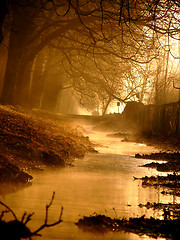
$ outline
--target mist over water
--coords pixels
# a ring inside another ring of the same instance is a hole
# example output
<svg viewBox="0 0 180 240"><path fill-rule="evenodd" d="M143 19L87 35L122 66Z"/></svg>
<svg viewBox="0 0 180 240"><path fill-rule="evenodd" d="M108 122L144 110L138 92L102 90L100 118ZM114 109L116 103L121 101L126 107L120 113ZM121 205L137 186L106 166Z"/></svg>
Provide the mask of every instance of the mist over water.
<svg viewBox="0 0 180 240"><path fill-rule="evenodd" d="M179 80L180 70L180 45L179 0L161 1L151 1L147 0L139 1L111 1L71 0L58 1L32 0L15 1L0 0L0 156L5 157L1 164L3 177L9 163L20 171L21 167L29 170L34 163L38 165L40 158L47 164L56 162L64 164L64 158L84 155L84 147L92 147L85 143L87 138L81 138L81 122L86 120L96 125L96 129L114 130L117 134L122 133L144 133L148 139L157 134L160 141L178 143L180 130L180 84ZM138 178L159 174L164 174L152 169L144 168L139 166L153 161L133 158L136 153L150 153L156 151L153 147L135 143L120 141L123 139L106 136L107 132L93 131L92 126L84 126L91 141L97 145L98 154L89 153L82 159L76 159L73 167L59 168L45 168L45 171L32 171L33 181L29 187L23 188L18 185L16 191L12 192L16 186L10 186L6 190L6 184L2 181L0 185L0 199L16 213L20 220L25 211L29 213L36 212L28 224L32 232L44 223L45 215L45 208L55 191L55 199L49 211L49 223L57 222L62 205L64 208L62 224L42 230L42 240L66 239L71 240L107 239L138 240L151 238L122 232L114 233L110 232L102 233L83 231L75 225L79 218L93 214L106 214L111 217L132 217L145 215L161 218L162 213L157 211L138 207L139 204L145 204L149 202L163 203L180 202L177 196L165 196L161 194L162 189L158 188L142 187L141 180L134 180L134 176ZM71 124L76 118L78 125L68 131ZM0 211L5 209L0 204ZM6 180L10 181L9 174ZM18 172L15 177L19 176Z"/></svg>
<svg viewBox="0 0 180 240"><path fill-rule="evenodd" d="M91 132L90 139L99 144L97 148L99 150L99 154L90 153L83 159L77 159L74 163L74 167L47 169L41 172L33 172L34 179L32 186L7 195L3 197L3 201L12 208L19 218L23 215L24 211L28 213L35 212L35 214L28 225L32 231L36 229L43 223L45 216L45 205L50 202L53 190L56 192L55 199L49 211L49 223L55 222L58 218L62 206L65 208L62 216L63 222L55 227L45 229L41 232L43 236L36 239L50 240L61 239L75 240L80 239L95 239L99 240L104 239L114 239L133 240L152 239L145 236L139 236L122 232L115 233L111 232L103 233L84 231L78 228L75 224L80 217L92 215L95 212L99 214L106 214L111 217L132 217L146 215L155 217L161 215L159 212L138 207L139 203L144 204L148 202L173 202L173 196L162 196L160 189L148 188L142 188L140 180L133 181L133 176L142 177L146 175L150 176L157 173L156 170L138 167L151 161L148 160L136 159L132 156L136 153L152 152L156 150L152 147L146 146L142 144L137 144L129 142L123 142L118 138L106 137L106 134L102 132Z"/></svg>

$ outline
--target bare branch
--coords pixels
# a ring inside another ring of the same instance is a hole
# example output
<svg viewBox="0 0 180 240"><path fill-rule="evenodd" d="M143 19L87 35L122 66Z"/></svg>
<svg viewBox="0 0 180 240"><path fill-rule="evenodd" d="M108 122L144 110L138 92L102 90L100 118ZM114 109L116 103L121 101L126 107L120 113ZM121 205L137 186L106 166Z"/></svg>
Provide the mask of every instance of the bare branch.
<svg viewBox="0 0 180 240"><path fill-rule="evenodd" d="M63 207L61 207L61 210L59 218L57 221L51 224L48 224L48 213L49 209L53 202L55 196L55 192L54 191L50 202L50 203L46 205L46 214L44 224L41 225L38 229L33 232L32 233L31 235L33 236L38 235L38 231L39 232L43 229L47 227L55 226L56 225L60 223L61 222L62 222L61 218L62 218L63 211Z"/></svg>
<svg viewBox="0 0 180 240"><path fill-rule="evenodd" d="M180 87L175 86L175 83L173 79L173 88L178 89L180 89Z"/></svg>
<svg viewBox="0 0 180 240"><path fill-rule="evenodd" d="M17 218L15 214L12 209L2 202L0 200L0 204L7 208L12 214L14 217L16 221L17 219Z"/></svg>

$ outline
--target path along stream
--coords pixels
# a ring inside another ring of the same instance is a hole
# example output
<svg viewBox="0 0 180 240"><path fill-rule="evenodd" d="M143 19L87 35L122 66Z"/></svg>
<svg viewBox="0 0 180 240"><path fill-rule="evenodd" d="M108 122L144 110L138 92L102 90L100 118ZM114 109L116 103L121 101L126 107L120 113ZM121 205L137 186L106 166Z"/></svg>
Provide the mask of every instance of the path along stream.
<svg viewBox="0 0 180 240"><path fill-rule="evenodd" d="M84 231L78 228L75 224L81 216L89 216L95 212L99 214L105 214L111 217L133 217L145 215L157 217L161 213L143 208L137 207L140 203L145 204L148 202L159 202L168 203L174 200L172 196L163 196L160 189L148 188L142 188L140 180L133 181L133 176L139 177L150 176L154 174L159 174L155 170L140 167L138 166L152 161L148 160L136 159L133 157L135 153L149 153L155 151L154 147L128 142L122 142L120 138L106 137L106 134L102 132L93 132L89 135L91 140L102 145L96 148L100 152L97 154L90 153L86 155L84 159L76 159L73 167L51 169L43 171L33 172L32 174L34 178L32 186L20 190L14 193L8 194L0 197L2 201L12 208L19 218L23 215L24 211L30 213L35 211L35 213L28 225L32 231L36 229L43 223L45 216L45 207L50 201L53 191L56 193L54 202L49 211L49 223L54 222L58 219L61 206L63 206L64 210L62 218L63 222L56 226L45 229L40 233L44 236L35 238L35 239L52 240L60 239L75 240L89 240L93 239L102 240L100 239L109 240L151 240L146 236L140 236L123 232L113 232L101 233Z"/></svg>

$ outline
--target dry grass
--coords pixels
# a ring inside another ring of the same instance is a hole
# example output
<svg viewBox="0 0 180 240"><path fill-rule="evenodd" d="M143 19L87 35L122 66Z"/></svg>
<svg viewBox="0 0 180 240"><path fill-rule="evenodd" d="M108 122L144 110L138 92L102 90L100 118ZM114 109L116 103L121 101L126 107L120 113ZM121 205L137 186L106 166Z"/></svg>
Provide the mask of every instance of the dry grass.
<svg viewBox="0 0 180 240"><path fill-rule="evenodd" d="M51 160L55 158L65 162L65 164L70 163L73 159L83 157L87 151L93 150L92 145L86 136L85 138L82 133L78 131L78 129L69 122L65 117L51 114L44 113L37 111L30 112L20 108L9 106L0 106L0 154L8 159L11 163L21 167L22 168L27 168L47 163L47 158L45 162L43 156L51 156ZM49 161L48 164L52 164Z"/></svg>

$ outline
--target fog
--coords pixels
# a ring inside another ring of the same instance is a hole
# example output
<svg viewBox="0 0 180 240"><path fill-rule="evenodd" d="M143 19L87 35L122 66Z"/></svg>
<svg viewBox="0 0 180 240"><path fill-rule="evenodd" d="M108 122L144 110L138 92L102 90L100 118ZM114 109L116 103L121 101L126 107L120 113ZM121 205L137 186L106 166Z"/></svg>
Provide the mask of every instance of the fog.
<svg viewBox="0 0 180 240"><path fill-rule="evenodd" d="M91 131L90 137L94 143L99 145L98 149L99 155L90 153L83 159L78 159L74 162L75 167L62 169L57 168L44 171L37 171L33 172L34 179L32 185L19 191L4 196L3 199L9 207L13 207L13 211L17 213L18 217L22 216L25 208L29 212L36 212L28 226L33 230L42 224L45 214L45 206L50 198L53 191L56 192L54 204L49 211L50 222L57 220L61 205L64 207L63 216L63 221L60 225L56 226L51 229L46 229L42 232L44 240L65 239L73 240L78 239L117 239L138 240L143 239L150 240L151 238L144 236L140 236L123 232L109 232L101 233L90 231L84 231L78 228L75 224L80 216L87 216L95 212L103 214L107 214L113 218L117 215L119 217L131 217L145 215L161 216L161 213L155 210L148 211L137 206L141 203L152 202L173 202L173 196L162 196L156 189L148 188L142 188L140 181L133 181L133 176L139 177L143 174L150 176L157 173L157 170L140 168L138 166L150 161L147 160L140 160L133 157L135 152L143 153L154 152L155 148L146 146L141 144L130 143L122 143L120 139L106 137L106 133ZM89 131L91 126L86 126L86 130Z"/></svg>
<svg viewBox="0 0 180 240"><path fill-rule="evenodd" d="M136 18L137 24L127 26L126 24L133 16L132 12L123 16L121 25L119 25L117 4L108 7L109 1L101 8L107 11L107 16L102 16L98 10L99 4L84 1L84 7L80 3L78 12L71 1L72 5L67 5L68 1L63 1L62 5L49 3L37 2L34 7L25 3L19 6L9 5L9 12L12 16L9 20L6 10L1 20L3 24L1 36L2 40L0 46L0 80L1 102L5 104L21 105L30 108L38 108L49 111L67 113L78 113L77 106L82 106L90 112L98 111L100 115L113 112L112 105L118 101L123 104L129 101L135 101L147 104L163 104L179 100L178 89L178 40L178 36L168 25L161 26L157 19L156 23L160 34L154 35L155 30L150 24L141 26ZM94 16L89 10L96 9ZM111 13L114 18L108 18ZM176 89L172 86L175 81ZM173 24L172 18L169 24ZM168 21L166 14L164 18ZM136 7L132 4L132 9Z"/></svg>
<svg viewBox="0 0 180 240"><path fill-rule="evenodd" d="M15 216L14 211L22 218L21 222L30 222L31 229L40 226L44 216L44 206L53 191L57 193L53 208L51 217L53 222L60 205L64 207L63 222L52 230L47 224L47 206L43 240L68 239L107 239L148 240L153 239L145 235L141 236L124 232L103 232L83 231L74 224L81 216L97 213L124 218L144 216L167 220L166 209L153 209L139 208L139 204L157 202L158 204L179 203L178 193L176 192L179 164L175 160L175 167L167 164L169 171L173 171L175 193L160 194L160 185L156 188L144 187L139 178L159 174L164 177L164 172L159 173L155 168L138 167L151 161L134 158L135 154L153 153L157 151L169 154L179 149L180 119L180 47L179 40L180 34L179 1L175 0L164 1L134 0L115 1L107 0L96 1L86 0L36 0L17 0L11 1L1 0L0 6L0 169L2 178L7 175L7 179L23 175L28 178L34 176L33 184L28 187L13 186L14 192L2 181L3 190L8 190L0 196L7 205L3 205ZM34 211L38 214L31 223L30 216L23 215L24 211ZM0 215L0 224L4 223L4 210ZM64 168L56 167L60 163Z"/></svg>

